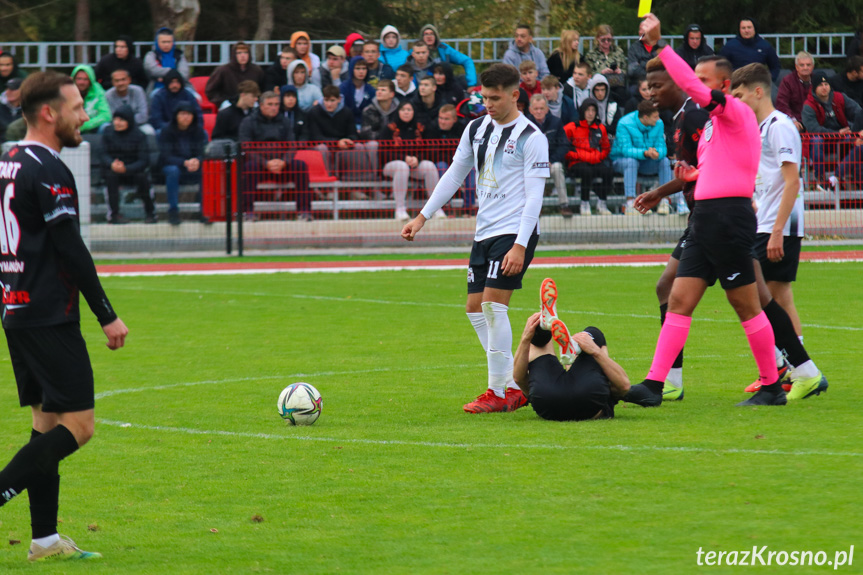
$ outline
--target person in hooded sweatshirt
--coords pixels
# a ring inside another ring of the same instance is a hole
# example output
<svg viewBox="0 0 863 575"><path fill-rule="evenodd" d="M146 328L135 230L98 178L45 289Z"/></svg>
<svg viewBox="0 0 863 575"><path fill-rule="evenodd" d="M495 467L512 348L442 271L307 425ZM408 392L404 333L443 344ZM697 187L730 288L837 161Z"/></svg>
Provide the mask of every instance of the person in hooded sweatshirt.
<svg viewBox="0 0 863 575"><path fill-rule="evenodd" d="M0 92L6 91L6 86L8 81L15 78L23 79L27 77L27 73L20 69L14 57L14 55L9 52L0 53Z"/></svg>
<svg viewBox="0 0 863 575"><path fill-rule="evenodd" d="M405 101L400 104L394 121L385 127L381 140L387 144L382 145L380 163L383 167L383 176L393 179L393 196L395 200L395 220L404 221L409 219L406 207L406 201L409 179L423 181L426 192L430 195L439 181L438 169L431 160L428 146L421 146L426 126L416 118L413 102ZM446 217L442 209L435 216Z"/></svg>
<svg viewBox="0 0 863 575"><path fill-rule="evenodd" d="M714 55L714 50L707 45L701 27L697 24L690 24L684 33L683 38L683 42L674 51L694 70L699 59L706 56Z"/></svg>
<svg viewBox="0 0 863 575"><path fill-rule="evenodd" d="M238 142L240 125L253 110L261 93L257 83L247 80L240 83L238 87L238 96L230 100L230 105L224 107L218 112L212 134L212 140L227 139ZM296 99L296 92L294 88L294 96Z"/></svg>
<svg viewBox="0 0 863 575"><path fill-rule="evenodd" d="M178 70L170 70L164 75L165 88L154 92L151 97L150 108L150 125L158 132L173 121L175 110L179 104L188 104L195 112L199 126L203 126L203 119L201 107L194 95L189 91L185 89L185 80Z"/></svg>
<svg viewBox="0 0 863 575"><path fill-rule="evenodd" d="M421 28L420 35L421 39L429 48L431 62L443 62L464 67L465 74L465 78L468 88L477 85L477 75L475 65L471 58L448 45L440 41L440 35L436 27L431 24L427 24Z"/></svg>
<svg viewBox="0 0 863 575"><path fill-rule="evenodd" d="M371 141L380 139L385 127L394 120L400 101L396 98L395 85L392 80L381 80L378 84L375 97L363 111L361 127L359 131L359 137L363 140Z"/></svg>
<svg viewBox="0 0 863 575"><path fill-rule="evenodd" d="M525 60L532 60L536 65L538 73L538 79L540 80L550 73L547 64L545 54L537 47L533 43L531 27L525 24L517 24L515 32L515 37L506 51L502 60L504 64L509 64L518 69L520 63Z"/></svg>
<svg viewBox="0 0 863 575"><path fill-rule="evenodd" d="M407 65L411 66L413 73L413 81L418 86L421 79L425 77L433 75L433 67L434 63L430 57L430 51L427 45L421 40L414 43L411 53L407 61Z"/></svg>
<svg viewBox="0 0 863 575"><path fill-rule="evenodd" d="M367 82L368 67L363 56L356 56L350 60L349 67L349 79L342 82L339 88L345 108L352 112L358 130L362 123L362 112L371 102L376 96L375 91Z"/></svg>
<svg viewBox="0 0 863 575"><path fill-rule="evenodd" d="M190 66L181 49L175 47L173 31L169 28L163 27L157 31L154 43L154 49L146 54L144 61L144 67L150 81L148 93L164 86L165 77L170 70L177 70L185 82L190 76Z"/></svg>
<svg viewBox="0 0 863 575"><path fill-rule="evenodd" d="M265 77L264 71L258 65L251 62L250 48L245 42L239 41L231 49L230 63L218 67L210 76L205 87L206 98L219 109L224 102L235 98L238 94L238 84L243 81L254 81L259 87L263 84Z"/></svg>
<svg viewBox="0 0 863 575"><path fill-rule="evenodd" d="M592 186L598 198L597 211L602 215L610 214L605 201L612 188L614 170L608 158L610 151L610 144L606 128L598 119L599 102L592 98L587 98L578 109L581 121L570 123L564 126L564 131L573 148L565 154L567 169L571 176L581 178L581 215L591 215L589 199ZM593 183L596 178L601 178L601 184L596 188Z"/></svg>
<svg viewBox="0 0 863 575"><path fill-rule="evenodd" d="M297 59L297 55L295 50L289 46L283 46L276 60L266 70L263 84L261 86L261 91L271 91L285 84L288 78L287 73L287 69L290 63Z"/></svg>
<svg viewBox="0 0 863 575"><path fill-rule="evenodd" d="M739 30L737 36L725 43L719 54L729 60L735 70L751 63L760 63L765 65L769 68L773 81L776 82L781 69L778 56L773 46L758 34L754 18L744 18L739 21Z"/></svg>
<svg viewBox="0 0 863 575"><path fill-rule="evenodd" d="M321 82L319 68L321 63L319 57L311 51L311 42L310 37L305 31L298 31L292 34L290 44L297 54L297 58L305 63L307 71L309 75L308 83L312 84L320 88ZM291 83L289 75L289 83Z"/></svg>
<svg viewBox="0 0 863 575"><path fill-rule="evenodd" d="M106 98L105 91L96 80L94 70L89 65L79 65L73 69L72 77L84 101L84 109L90 119L80 127L80 133L89 133L98 131L101 126L112 121L112 117L110 107Z"/></svg>
<svg viewBox="0 0 863 575"><path fill-rule="evenodd" d="M467 88L466 81L460 77L456 78L453 73L452 66L446 62L434 63L433 70L433 75L437 87L436 89L441 98L442 105L449 104L455 106L467 97Z"/></svg>
<svg viewBox="0 0 863 575"><path fill-rule="evenodd" d="M244 185L244 204L246 213L253 214L255 199L265 199L267 195L272 196L272 192L258 191L258 184L263 180L274 180L279 184L294 183L294 196L297 203L298 218L305 221L311 221L311 189L309 185L309 173L306 163L294 158L295 148L277 147L261 147L248 149L245 156L243 169ZM297 141L294 127L280 111L280 95L274 92L266 92L261 95L258 107L240 124L239 141L244 143L269 142L273 143Z"/></svg>
<svg viewBox="0 0 863 575"><path fill-rule="evenodd" d="M429 126L437 117L439 110L443 104L441 96L437 92L435 79L432 77L424 77L420 82L417 91L412 99L414 114L417 120L425 126Z"/></svg>
<svg viewBox="0 0 863 575"><path fill-rule="evenodd" d="M340 46L334 45L327 48L325 61L320 65L321 88L331 85L339 86L344 80L348 79L348 63L346 60L346 51Z"/></svg>
<svg viewBox="0 0 863 575"><path fill-rule="evenodd" d="M299 102L297 92L295 86L286 85L281 87L279 92L280 98L280 113L287 123L289 128L292 130L293 136L296 141L306 141L308 137L306 125L306 114L299 106Z"/></svg>
<svg viewBox="0 0 863 575"><path fill-rule="evenodd" d="M589 82L589 88L592 96L598 103L598 114L597 119L606 127L608 134L612 136L615 134L618 122L622 114L618 104L610 97L608 80L602 74L595 74Z"/></svg>
<svg viewBox="0 0 863 575"><path fill-rule="evenodd" d="M579 110L581 105L587 98L592 97L590 89L590 81L592 77L592 71L590 65L583 60L575 64L572 77L567 80L563 87L564 95L568 96L573 102L575 110Z"/></svg>
<svg viewBox="0 0 863 575"><path fill-rule="evenodd" d="M406 63L409 56L409 52L401 47L401 35L397 28L391 25L385 25L381 32L380 39L380 60L395 70Z"/></svg>
<svg viewBox="0 0 863 575"><path fill-rule="evenodd" d="M141 60L133 55L132 51L134 43L130 36L120 35L114 40L114 51L102 57L95 68L95 73L97 80L106 91L112 87L111 74L118 69L123 69L129 72L132 83L146 90L149 80Z"/></svg>
<svg viewBox="0 0 863 575"><path fill-rule="evenodd" d="M346 41L344 47L346 54L346 58L349 60L354 57L362 54L362 47L365 41L364 37L362 34L354 32L350 34L346 37Z"/></svg>
<svg viewBox="0 0 863 575"><path fill-rule="evenodd" d="M161 166L165 179L169 209L169 223L174 226L180 225L179 208L179 187L180 183L197 184L198 188L197 200L200 204L200 193L202 182L202 161L207 141L207 135L203 128L199 115L200 107L196 110L189 102L181 102L176 107L170 123L162 129L158 136ZM200 223L210 224L209 220L199 212Z"/></svg>
<svg viewBox="0 0 863 575"><path fill-rule="evenodd" d="M120 211L119 192L120 185L133 185L145 205L145 223L156 223L157 219L151 194L151 185L149 173L149 150L146 136L136 125L134 112L130 106L122 105L113 113L112 122L103 133L103 139L101 155L101 165L106 185L107 213L108 223L119 224L128 222Z"/></svg>
<svg viewBox="0 0 863 575"><path fill-rule="evenodd" d="M861 147L854 144L856 139L849 137L855 132L859 132L863 126L863 116L860 105L840 92L834 92L826 76L822 73L812 75L812 90L804 104L802 111L802 122L804 127L812 136L810 140L810 155L813 162L816 178L820 180L824 178L828 154L835 152L837 157L843 158L834 177L841 181L850 168L849 164L855 159L855 152ZM835 189L838 185L838 181L831 178L830 183Z"/></svg>
<svg viewBox="0 0 863 575"><path fill-rule="evenodd" d="M320 103L323 97L321 89L316 85L310 82L308 74L309 69L305 61L301 59L297 59L288 65L287 74L287 83L296 87L300 106L303 111L307 112L314 106Z"/></svg>

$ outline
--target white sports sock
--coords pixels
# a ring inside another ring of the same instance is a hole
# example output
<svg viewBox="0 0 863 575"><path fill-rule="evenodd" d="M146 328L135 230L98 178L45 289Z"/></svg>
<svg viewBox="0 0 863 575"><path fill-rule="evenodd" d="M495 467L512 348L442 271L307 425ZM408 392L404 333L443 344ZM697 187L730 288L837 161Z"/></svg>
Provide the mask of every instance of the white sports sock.
<svg viewBox="0 0 863 575"><path fill-rule="evenodd" d="M476 332L484 351L488 351L488 325L485 317L482 312L467 312L467 316Z"/></svg>
<svg viewBox="0 0 863 575"><path fill-rule="evenodd" d="M507 373L506 378L506 389L520 389L519 385L514 381L513 370L514 369L510 369Z"/></svg>
<svg viewBox="0 0 863 575"><path fill-rule="evenodd" d="M781 350L780 351L778 347L774 347L775 359L777 368L781 368L784 364L785 360L785 357Z"/></svg>
<svg viewBox="0 0 863 575"><path fill-rule="evenodd" d="M512 332L507 313L508 306L494 302L482 302L482 308L488 327L488 349L487 354L488 362L489 388L499 397L505 397L505 389L507 381L507 374L512 372L513 368L512 343Z"/></svg>
<svg viewBox="0 0 863 575"><path fill-rule="evenodd" d="M40 538L33 539L32 542L38 545L43 548L49 547L60 540L59 534L55 534Z"/></svg>
<svg viewBox="0 0 863 575"><path fill-rule="evenodd" d="M811 359L798 366L794 367L793 372L795 378L807 379L815 377L819 374L819 370Z"/></svg>
<svg viewBox="0 0 863 575"><path fill-rule="evenodd" d="M674 387L680 389L683 385L683 381L682 374L683 368L682 367L678 368L671 368L666 378L666 382Z"/></svg>

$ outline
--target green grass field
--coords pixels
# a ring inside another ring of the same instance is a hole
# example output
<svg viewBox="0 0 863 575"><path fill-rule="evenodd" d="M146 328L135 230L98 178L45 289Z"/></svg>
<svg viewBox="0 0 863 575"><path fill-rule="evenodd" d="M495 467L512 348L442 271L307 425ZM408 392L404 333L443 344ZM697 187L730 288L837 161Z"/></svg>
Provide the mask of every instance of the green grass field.
<svg viewBox="0 0 863 575"><path fill-rule="evenodd" d="M731 551L766 545L773 551L838 551L859 548L853 565L839 571L860 573L863 560L861 369L863 348L862 264L802 264L796 293L809 352L831 380L829 393L782 408L736 408L756 372L743 332L719 288L713 288L699 307L686 351L686 399L654 410L619 404L615 420L561 424L540 420L529 407L512 414L468 415L460 407L485 389L485 357L464 313L464 272L448 271L142 278L105 278L104 287L131 331L125 350L110 352L87 306L84 326L97 379L97 432L92 442L62 464L61 532L106 556L100 563L33 567L25 559L30 536L26 495L0 508L0 573L202 574L207 573L536 573L645 574L734 573L747 568L697 566L696 550ZM538 286L545 275L555 277L561 292L558 314L573 329L594 323L608 335L610 353L637 383L647 373L660 326L653 288L661 267L531 270L509 311L516 339L538 303ZM5 344L0 355L0 466L29 438L29 411L19 408ZM324 395L324 414L312 428L287 428L274 409L280 389L295 381L309 381ZM818 573L833 569L828 567L758 567L758 573Z"/></svg>

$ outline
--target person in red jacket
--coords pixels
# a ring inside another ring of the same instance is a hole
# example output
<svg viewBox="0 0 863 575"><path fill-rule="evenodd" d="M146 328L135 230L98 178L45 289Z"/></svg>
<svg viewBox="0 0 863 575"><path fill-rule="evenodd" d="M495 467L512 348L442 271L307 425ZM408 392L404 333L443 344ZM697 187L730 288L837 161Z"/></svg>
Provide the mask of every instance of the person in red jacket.
<svg viewBox="0 0 863 575"><path fill-rule="evenodd" d="M812 56L806 52L800 51L795 58L795 70L783 78L779 85L776 100L776 109L792 118L799 132L805 132L802 120L802 110L805 102L811 90L811 78L814 67L814 62Z"/></svg>
<svg viewBox="0 0 863 575"><path fill-rule="evenodd" d="M602 184L594 190L598 198L596 211L603 216L611 214L605 202L611 188L614 175L613 168L608 158L610 151L610 144L605 126L597 118L599 104L594 98L588 98L579 106L580 121L567 124L563 129L573 148L565 157L568 171L572 176L581 178L581 215L590 215L589 195L593 181L597 178L601 178Z"/></svg>

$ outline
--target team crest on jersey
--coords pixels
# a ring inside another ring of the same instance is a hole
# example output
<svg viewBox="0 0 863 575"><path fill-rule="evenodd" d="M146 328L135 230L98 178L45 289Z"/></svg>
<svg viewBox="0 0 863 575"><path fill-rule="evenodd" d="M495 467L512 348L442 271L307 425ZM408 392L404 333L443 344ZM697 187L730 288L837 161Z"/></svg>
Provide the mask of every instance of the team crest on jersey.
<svg viewBox="0 0 863 575"><path fill-rule="evenodd" d="M497 144L499 140L499 136L500 135L496 134L491 137L490 143L493 145Z"/></svg>
<svg viewBox="0 0 863 575"><path fill-rule="evenodd" d="M511 139L508 139L505 145L504 152L510 154L515 154L516 148L516 141Z"/></svg>
<svg viewBox="0 0 863 575"><path fill-rule="evenodd" d="M708 143L712 139L713 127L712 120L708 120L704 127L703 132L703 136Z"/></svg>

